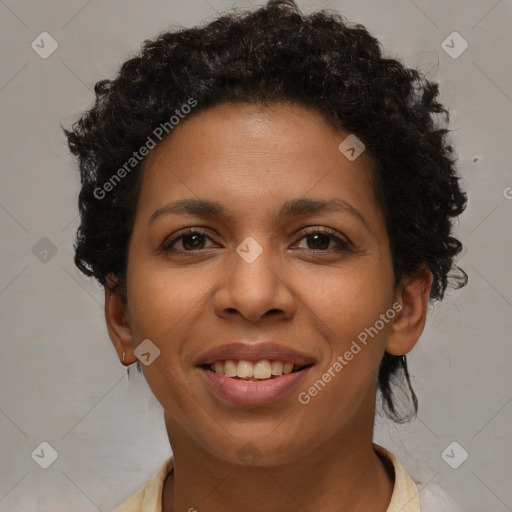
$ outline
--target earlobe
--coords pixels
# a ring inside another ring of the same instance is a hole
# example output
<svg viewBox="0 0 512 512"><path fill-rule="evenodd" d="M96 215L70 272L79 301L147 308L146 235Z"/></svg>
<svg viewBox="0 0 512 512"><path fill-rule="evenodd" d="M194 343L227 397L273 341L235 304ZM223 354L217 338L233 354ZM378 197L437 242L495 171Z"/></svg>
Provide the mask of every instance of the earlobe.
<svg viewBox="0 0 512 512"><path fill-rule="evenodd" d="M127 310L115 288L115 277L110 274L107 277L107 286L105 286L105 318L108 332L117 354L120 361L123 365L127 366L137 361L137 357L134 354L134 348L131 327L128 319Z"/></svg>
<svg viewBox="0 0 512 512"><path fill-rule="evenodd" d="M424 329L428 309L429 299L433 278L432 274L427 267L423 267L420 271L403 279L398 293L397 302L401 305L401 309L396 316L391 327L387 343L385 349L389 354L399 356L404 355L411 351L419 339Z"/></svg>

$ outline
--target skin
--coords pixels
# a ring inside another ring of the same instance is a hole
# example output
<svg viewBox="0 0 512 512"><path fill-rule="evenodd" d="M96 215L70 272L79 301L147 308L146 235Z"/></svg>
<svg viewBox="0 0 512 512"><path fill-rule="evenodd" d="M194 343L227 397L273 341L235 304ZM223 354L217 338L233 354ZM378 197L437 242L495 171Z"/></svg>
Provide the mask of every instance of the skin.
<svg viewBox="0 0 512 512"><path fill-rule="evenodd" d="M184 120L147 157L127 262L127 307L115 291L105 288L105 312L108 331L120 359L125 352L125 365L137 361L134 350L147 337L162 351L150 366L141 365L150 388L163 407L166 427L176 463L164 486L163 511L212 510L218 512L271 510L278 512L317 510L328 512L385 512L391 498L394 477L372 447L377 371L385 350L394 355L408 354L424 329L432 276L426 269L395 284L386 227L371 184L371 160L367 151L351 162L337 148L348 134L330 125L321 114L302 105L278 103L269 108L251 104L223 104L197 113ZM230 405L211 391L193 361L208 349L240 340L271 340L309 355L316 360L303 385L274 404L252 407ZM363 331L397 302L403 309L306 405L299 404L297 393L309 389ZM276 221L274 215L285 201L298 198L341 199L359 211L364 221L347 211L318 211ZM164 214L147 224L154 211L171 201L190 198L218 201L233 214L229 219L193 214ZM255 238L264 251L252 264L245 261L234 251L248 236ZM208 235L178 240L174 245L175 253L158 250L184 227L202 227ZM246 465L238 456L248 442L256 447L259 456L253 465ZM327 228L334 230L336 237L349 241L349 250L342 250L330 235L307 236Z"/></svg>

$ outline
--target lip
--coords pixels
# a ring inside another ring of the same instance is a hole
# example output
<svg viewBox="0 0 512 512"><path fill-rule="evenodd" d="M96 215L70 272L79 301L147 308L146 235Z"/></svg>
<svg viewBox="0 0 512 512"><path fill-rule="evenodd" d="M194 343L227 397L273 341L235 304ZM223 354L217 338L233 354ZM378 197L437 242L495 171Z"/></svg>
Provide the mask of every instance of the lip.
<svg viewBox="0 0 512 512"><path fill-rule="evenodd" d="M194 363L197 366L213 364L216 361L223 361L229 359L235 360L258 361L265 359L272 360L278 360L292 363L298 366L304 366L316 363L316 359L313 357L290 348L271 342L260 342L256 343L236 343L223 345L212 349L201 355Z"/></svg>
<svg viewBox="0 0 512 512"><path fill-rule="evenodd" d="M290 393L301 384L311 367L307 367L292 373L286 374L266 380L258 381L253 381L239 380L221 375L199 366L198 369L206 380L206 382L214 391L219 396L232 404L239 406L258 406L272 403L277 401Z"/></svg>

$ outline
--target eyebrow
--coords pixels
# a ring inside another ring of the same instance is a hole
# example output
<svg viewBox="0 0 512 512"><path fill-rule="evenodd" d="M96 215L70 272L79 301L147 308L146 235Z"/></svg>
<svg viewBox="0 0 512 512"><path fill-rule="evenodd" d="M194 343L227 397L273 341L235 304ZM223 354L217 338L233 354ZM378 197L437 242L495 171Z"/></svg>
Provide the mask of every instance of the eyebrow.
<svg viewBox="0 0 512 512"><path fill-rule="evenodd" d="M325 200L302 198L285 201L277 214L276 219L277 223L287 218L295 216L300 216L323 211L343 211L349 213L361 221L370 232L371 230L366 220L359 210L343 200L336 198ZM149 218L148 223L149 225L162 215L167 214L185 214L215 217L225 220L232 218L231 212L218 202L200 199L190 198L192 199L184 199L171 202L157 209Z"/></svg>

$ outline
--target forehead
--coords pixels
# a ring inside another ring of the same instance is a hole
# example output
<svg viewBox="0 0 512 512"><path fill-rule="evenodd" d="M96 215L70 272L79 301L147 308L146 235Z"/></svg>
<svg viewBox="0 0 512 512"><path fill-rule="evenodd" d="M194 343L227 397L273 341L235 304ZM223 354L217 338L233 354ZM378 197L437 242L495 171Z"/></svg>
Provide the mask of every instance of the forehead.
<svg viewBox="0 0 512 512"><path fill-rule="evenodd" d="M332 126L322 114L302 105L277 103L266 106L251 103L233 104L227 103L197 112L181 121L173 130L148 156L145 163L139 206L144 209L161 207L164 202L186 197L206 198L229 202L245 211L253 207L263 208L274 201L299 197L336 197L358 203L376 203L371 182L371 158L364 152L352 162L340 151L339 145L351 134Z"/></svg>
<svg viewBox="0 0 512 512"><path fill-rule="evenodd" d="M181 121L155 150L149 155L147 164L151 165L161 157L172 152L178 157L179 147L200 155L219 156L218 146L222 145L223 152L231 152L256 158L261 153L284 157L317 155L327 149L329 153L338 155L338 144L350 134L333 126L323 114L306 106L295 103L274 103L267 105L255 103L224 103L192 114ZM356 166L363 168L369 164L369 158L363 153Z"/></svg>

